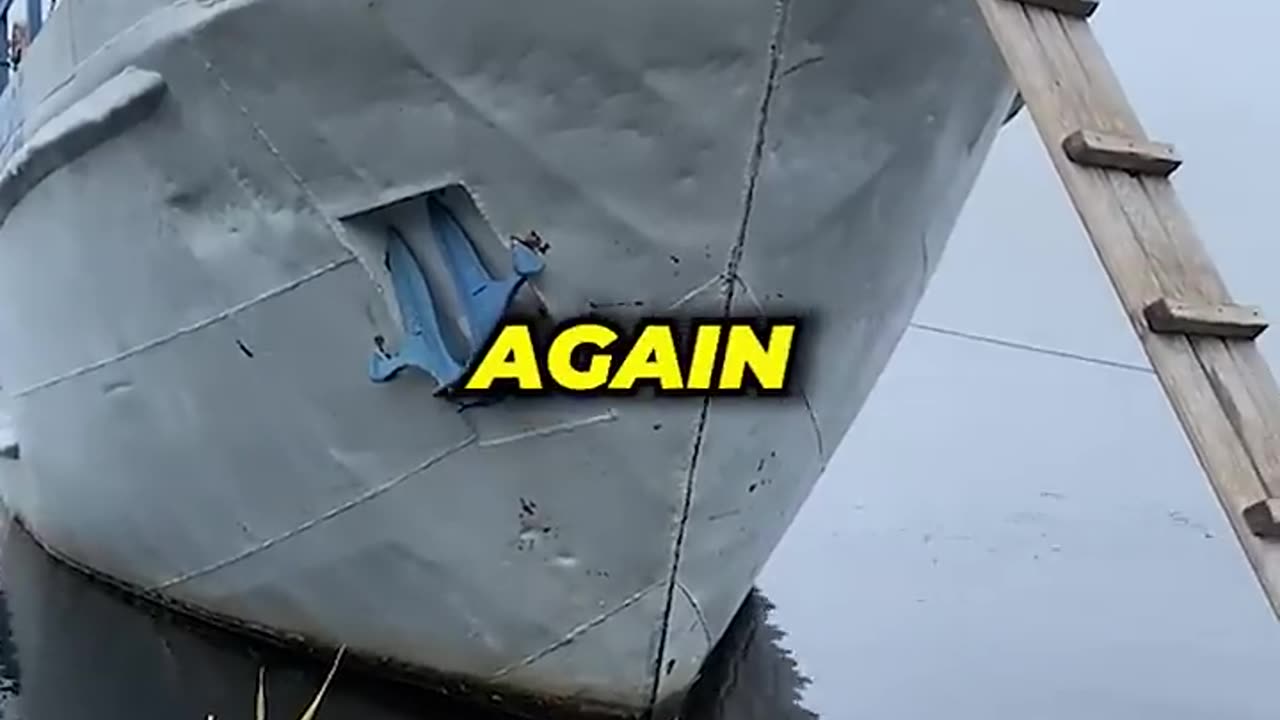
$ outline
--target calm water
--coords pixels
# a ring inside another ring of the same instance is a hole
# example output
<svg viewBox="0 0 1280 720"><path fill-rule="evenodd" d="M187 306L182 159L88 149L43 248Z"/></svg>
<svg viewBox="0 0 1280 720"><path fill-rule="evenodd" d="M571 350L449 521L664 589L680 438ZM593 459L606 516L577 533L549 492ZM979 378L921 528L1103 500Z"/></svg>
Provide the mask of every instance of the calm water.
<svg viewBox="0 0 1280 720"><path fill-rule="evenodd" d="M6 524L0 564L0 718L8 720L149 720L153 718L239 720L252 718L259 668L266 668L268 716L274 720L297 718L313 697L328 668L273 649L247 646L244 641L150 608L140 606L49 559L20 528ZM804 682L782 641L782 633L770 622L771 602L758 591L748 599L691 698L685 716L691 720L814 720L818 717L798 704ZM501 716L446 702L430 694L353 677L344 678L341 669L323 704L317 720L506 720Z"/></svg>

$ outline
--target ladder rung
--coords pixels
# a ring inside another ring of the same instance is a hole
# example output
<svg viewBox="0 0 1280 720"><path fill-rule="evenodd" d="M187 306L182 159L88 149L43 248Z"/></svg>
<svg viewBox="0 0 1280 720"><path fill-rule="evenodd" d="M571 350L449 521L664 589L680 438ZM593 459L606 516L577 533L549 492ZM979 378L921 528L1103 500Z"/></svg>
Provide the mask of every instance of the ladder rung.
<svg viewBox="0 0 1280 720"><path fill-rule="evenodd" d="M1255 338L1267 329L1268 325L1259 308L1248 306L1220 304L1195 305L1162 298L1144 308L1144 314L1151 331L1162 334L1180 334L1250 339Z"/></svg>
<svg viewBox="0 0 1280 720"><path fill-rule="evenodd" d="M1057 11L1061 13L1081 18L1088 18L1096 11L1099 5L1098 0L1014 0L1023 4L1040 7Z"/></svg>
<svg viewBox="0 0 1280 720"><path fill-rule="evenodd" d="M1259 537L1270 539L1280 539L1280 499L1269 498L1250 505L1243 512L1246 523L1252 532Z"/></svg>
<svg viewBox="0 0 1280 720"><path fill-rule="evenodd" d="M1063 142L1063 150L1070 159L1078 164L1102 168L1120 170L1148 175L1167 176L1173 173L1182 163L1172 145L1156 142L1139 140L1088 130L1079 130L1067 136Z"/></svg>

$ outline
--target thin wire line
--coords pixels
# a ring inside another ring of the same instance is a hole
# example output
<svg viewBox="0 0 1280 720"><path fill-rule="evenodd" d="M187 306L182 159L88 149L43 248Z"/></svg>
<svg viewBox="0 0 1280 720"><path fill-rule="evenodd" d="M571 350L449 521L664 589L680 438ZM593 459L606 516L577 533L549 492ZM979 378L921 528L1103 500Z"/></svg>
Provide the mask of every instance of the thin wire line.
<svg viewBox="0 0 1280 720"><path fill-rule="evenodd" d="M1148 367L1131 363L1116 361L1012 341L915 322L909 323L909 327L919 330L1012 349L1079 361L1096 365L1153 375L1154 371Z"/></svg>

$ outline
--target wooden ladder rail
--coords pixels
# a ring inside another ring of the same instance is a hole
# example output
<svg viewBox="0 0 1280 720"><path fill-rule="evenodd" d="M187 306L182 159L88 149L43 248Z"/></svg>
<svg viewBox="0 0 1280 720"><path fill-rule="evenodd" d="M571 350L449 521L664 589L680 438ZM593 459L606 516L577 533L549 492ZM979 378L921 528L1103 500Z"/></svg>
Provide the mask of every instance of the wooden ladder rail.
<svg viewBox="0 0 1280 720"><path fill-rule="evenodd" d="M1197 236L1169 178L1181 163L1171 146L1148 139L1087 21L1100 4L1094 0L976 0L984 19L1021 92L1029 112L1163 388L1275 612L1280 616L1280 391L1254 340L1267 327L1259 310L1234 304L1220 275Z"/></svg>

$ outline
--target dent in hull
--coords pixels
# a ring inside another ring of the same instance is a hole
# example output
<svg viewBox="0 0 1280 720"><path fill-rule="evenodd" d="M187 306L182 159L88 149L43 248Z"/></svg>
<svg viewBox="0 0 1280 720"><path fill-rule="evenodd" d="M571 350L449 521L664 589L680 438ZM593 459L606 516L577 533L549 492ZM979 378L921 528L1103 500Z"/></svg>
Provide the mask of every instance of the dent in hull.
<svg viewBox="0 0 1280 720"><path fill-rule="evenodd" d="M937 0L842 0L556 3L292 0L149 4L139 0L113 12L100 3L69 2L52 18L24 66L77 68L78 83L135 65L163 76L168 94L150 117L50 174L15 205L0 231L0 369L14 400L25 480L5 484L6 498L31 529L58 552L121 581L224 616L499 686L636 710L680 694L690 684L871 389L915 307L1011 97L1000 61L969 4ZM552 318L603 308L698 314L805 313L812 350L800 392L788 399L676 401L547 399L459 410L432 395L433 383L413 374L377 385L365 373L374 336L398 337L400 327L377 231L359 221L364 212L452 183L465 186L498 239L535 230L552 245L534 289ZM65 38L96 15L126 14L98 25L118 29L94 54ZM44 97L33 74L21 96ZM46 91L67 76L48 71ZM32 102L30 118L51 113Z"/></svg>

